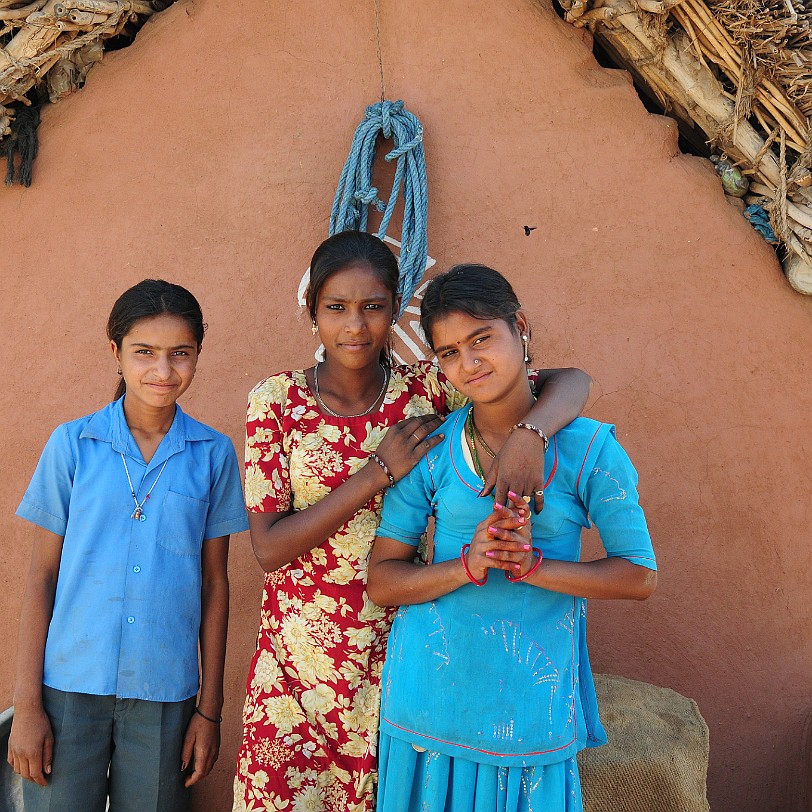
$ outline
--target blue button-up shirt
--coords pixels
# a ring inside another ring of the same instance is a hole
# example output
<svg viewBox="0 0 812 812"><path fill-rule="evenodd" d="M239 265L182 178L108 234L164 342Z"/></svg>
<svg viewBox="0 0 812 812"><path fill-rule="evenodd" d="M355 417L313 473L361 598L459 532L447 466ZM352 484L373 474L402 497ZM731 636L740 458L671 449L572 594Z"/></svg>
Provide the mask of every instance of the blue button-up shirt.
<svg viewBox="0 0 812 812"><path fill-rule="evenodd" d="M201 552L204 541L248 529L237 461L230 439L184 414L178 406L172 425L150 462L146 464L124 418L122 399L94 414L59 426L49 440L16 514L64 538L54 606L45 649L44 683L58 690L160 701L180 701L194 695L199 688L198 643L201 615ZM133 520L134 506L122 453L139 503L152 490L143 507L144 521Z"/></svg>

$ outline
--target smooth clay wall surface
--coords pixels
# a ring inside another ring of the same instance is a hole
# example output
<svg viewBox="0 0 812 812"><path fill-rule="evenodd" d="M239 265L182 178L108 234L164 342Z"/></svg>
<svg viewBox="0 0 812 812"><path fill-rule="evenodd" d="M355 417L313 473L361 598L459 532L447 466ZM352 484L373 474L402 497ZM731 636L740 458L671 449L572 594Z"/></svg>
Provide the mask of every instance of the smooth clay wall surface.
<svg viewBox="0 0 812 812"><path fill-rule="evenodd" d="M640 474L640 488L662 568L658 593L646 604L592 603L590 632L593 668L667 686L696 699L711 729L710 801L714 812L791 812L801 807L801 732L812 703L812 553L810 549L810 351L812 303L788 288L770 248L726 202L709 163L679 154L675 123L646 113L625 73L598 67L586 39L555 16L548 3L379 0L387 98L402 98L425 126L430 198L429 252L441 268L465 259L490 263L510 276L534 322L533 349L539 366L582 366L596 379L588 415L614 423ZM0 473L0 615L6 645L0 665L0 701L10 705L19 609L30 546L31 529L13 514L48 434L57 424L100 408L112 394L116 376L103 331L109 307L121 290L145 277L163 277L189 286L201 299L209 328L197 378L182 406L230 435L241 453L245 397L252 384L271 372L307 364L315 347L294 296L313 249L326 235L334 188L363 108L380 97L372 1L269 3L258 0L181 0L146 26L131 48L107 56L82 91L45 111L33 186L0 191L1 446L5 463ZM262 578L246 534L233 539L231 625L221 758L210 778L195 791L195 810L228 810L246 671L254 643Z"/></svg>

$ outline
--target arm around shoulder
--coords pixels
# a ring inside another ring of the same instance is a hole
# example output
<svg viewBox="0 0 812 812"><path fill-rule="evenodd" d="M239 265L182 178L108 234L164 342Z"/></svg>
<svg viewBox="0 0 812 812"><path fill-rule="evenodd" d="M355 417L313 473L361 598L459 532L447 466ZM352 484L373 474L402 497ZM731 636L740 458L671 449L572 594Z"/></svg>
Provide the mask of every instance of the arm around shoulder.
<svg viewBox="0 0 812 812"><path fill-rule="evenodd" d="M547 436L551 436L580 415L585 407L592 387L592 378L585 372L577 368L539 369L536 375L535 395L538 401L528 414L528 421L542 429Z"/></svg>

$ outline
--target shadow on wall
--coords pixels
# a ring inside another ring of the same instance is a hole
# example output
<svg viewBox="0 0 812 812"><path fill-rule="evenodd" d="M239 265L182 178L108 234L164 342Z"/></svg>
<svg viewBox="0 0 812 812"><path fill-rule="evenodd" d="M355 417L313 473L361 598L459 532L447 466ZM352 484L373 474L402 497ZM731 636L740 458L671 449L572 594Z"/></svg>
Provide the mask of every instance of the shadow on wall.
<svg viewBox="0 0 812 812"><path fill-rule="evenodd" d="M12 769L6 759L7 747L13 719L13 707L3 711L0 715L0 752L3 756L0 768L0 812L23 812L22 780Z"/></svg>
<svg viewBox="0 0 812 812"><path fill-rule="evenodd" d="M802 808L808 812L812 812L812 709L810 709L807 715L804 728L802 747L802 762L806 772L802 779L801 794L802 792Z"/></svg>

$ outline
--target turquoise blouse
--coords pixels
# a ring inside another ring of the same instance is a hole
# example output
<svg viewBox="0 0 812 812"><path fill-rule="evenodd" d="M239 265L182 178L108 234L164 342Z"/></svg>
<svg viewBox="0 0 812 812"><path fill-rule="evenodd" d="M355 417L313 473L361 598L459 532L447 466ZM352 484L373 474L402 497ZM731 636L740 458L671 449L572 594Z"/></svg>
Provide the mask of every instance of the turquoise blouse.
<svg viewBox="0 0 812 812"><path fill-rule="evenodd" d="M599 717L586 643L586 600L523 583L513 583L493 569L484 587L468 584L434 601L401 607L393 623L382 679L381 731L417 746L484 763L511 766L543 765L565 760L584 747L601 745L607 741ZM582 529L595 522L608 556L619 556L646 568L657 569L650 538L636 490L637 475L627 455L616 439L613 426L580 417L555 435L545 457L545 507L541 514L532 518L532 536L545 558L579 561ZM450 414L441 430L446 438L386 495L378 535L417 546L431 516L435 516L434 563L457 558L477 526L492 510L493 499L477 497L482 483L463 457L463 427L469 406Z"/></svg>

